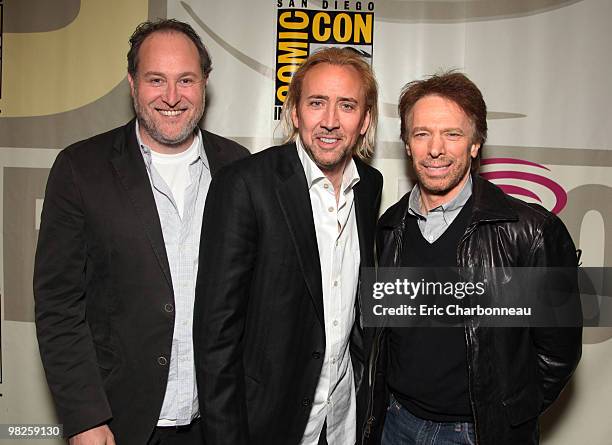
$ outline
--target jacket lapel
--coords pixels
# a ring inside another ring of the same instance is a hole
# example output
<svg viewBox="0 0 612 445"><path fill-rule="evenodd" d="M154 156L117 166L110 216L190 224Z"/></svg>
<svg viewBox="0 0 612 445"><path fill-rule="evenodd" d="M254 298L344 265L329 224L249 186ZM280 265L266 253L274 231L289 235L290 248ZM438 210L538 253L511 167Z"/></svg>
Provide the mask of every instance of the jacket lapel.
<svg viewBox="0 0 612 445"><path fill-rule="evenodd" d="M204 149L208 162L210 170L212 176L214 176L218 169L228 161L223 158L223 150L209 134L206 130L201 129L201 135Z"/></svg>
<svg viewBox="0 0 612 445"><path fill-rule="evenodd" d="M354 190L355 213L359 240L361 267L370 267L374 266L372 249L374 244L374 225L376 216L374 207L376 198L374 194L376 190L375 186L370 183L370 177L363 162L356 158L354 159L361 180L355 185Z"/></svg>
<svg viewBox="0 0 612 445"><path fill-rule="evenodd" d="M141 152L136 139L134 119L124 127L124 131L115 141L115 155L111 161L118 178L130 199L140 220L164 275L171 289L173 289L169 265L159 217L149 178Z"/></svg>
<svg viewBox="0 0 612 445"><path fill-rule="evenodd" d="M280 154L277 169L279 184L276 191L279 202L297 252L298 260L317 314L322 326L324 325L322 286L321 269L311 204L304 172L298 157L295 144L290 144L284 148Z"/></svg>

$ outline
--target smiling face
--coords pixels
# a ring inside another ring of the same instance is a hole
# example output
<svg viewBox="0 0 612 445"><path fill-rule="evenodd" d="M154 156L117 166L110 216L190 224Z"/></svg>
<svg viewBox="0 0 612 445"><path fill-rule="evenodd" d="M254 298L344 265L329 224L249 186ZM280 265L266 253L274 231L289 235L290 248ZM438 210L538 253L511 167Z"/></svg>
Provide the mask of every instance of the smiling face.
<svg viewBox="0 0 612 445"><path fill-rule="evenodd" d="M185 151L191 144L194 137L194 130L204 111L204 96L206 80L202 75L199 55L196 47L188 37L178 32L155 32L143 41L138 54L138 69L135 79L128 75L135 110L140 126L140 135L144 143L157 152L170 154Z"/></svg>
<svg viewBox="0 0 612 445"><path fill-rule="evenodd" d="M455 102L436 95L431 95L424 97L417 101L409 115L403 118L407 119L408 137L407 151L411 159L420 186L423 203L427 211L452 200L460 191L469 176L472 158L476 158L480 145L472 143L473 137L473 125L469 118Z"/></svg>
<svg viewBox="0 0 612 445"><path fill-rule="evenodd" d="M357 70L351 66L333 65L326 63L321 63L310 69L304 77L299 101L292 112L292 120L299 133L301 141L309 155L322 171L334 183L333 178L341 177L346 163L351 157L360 135L364 135L370 123L370 115L366 105L364 86Z"/></svg>

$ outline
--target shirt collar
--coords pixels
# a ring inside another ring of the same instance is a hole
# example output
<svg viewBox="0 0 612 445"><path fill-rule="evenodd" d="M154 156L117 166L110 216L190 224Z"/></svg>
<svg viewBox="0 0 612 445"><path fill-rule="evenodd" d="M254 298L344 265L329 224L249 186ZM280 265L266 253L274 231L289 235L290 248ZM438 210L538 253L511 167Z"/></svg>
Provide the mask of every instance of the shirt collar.
<svg viewBox="0 0 612 445"><path fill-rule="evenodd" d="M462 208L468 200L472 194L473 184L471 175L468 175L468 178L458 195L450 201L448 203L442 204L430 210L430 212L437 211L441 211L444 213ZM421 196L419 184L417 183L410 192L409 201L409 212L414 215L424 218L426 217L426 213L421 211Z"/></svg>
<svg viewBox="0 0 612 445"><path fill-rule="evenodd" d="M296 143L298 156L302 164L309 189L310 189L317 183L327 178L321 170L310 157L306 151L300 137L298 136L295 142ZM346 194L359 182L360 178L354 161L351 157L344 170L342 180L342 192Z"/></svg>
<svg viewBox="0 0 612 445"><path fill-rule="evenodd" d="M208 160L204 148L200 128L196 125L195 132L195 136L192 144L198 144L198 150L197 150L199 154L198 158L206 168L210 170ZM135 130L138 144L141 150L141 153L149 166L151 162L151 148L143 143L140 135L139 128L139 122L137 118L135 121Z"/></svg>

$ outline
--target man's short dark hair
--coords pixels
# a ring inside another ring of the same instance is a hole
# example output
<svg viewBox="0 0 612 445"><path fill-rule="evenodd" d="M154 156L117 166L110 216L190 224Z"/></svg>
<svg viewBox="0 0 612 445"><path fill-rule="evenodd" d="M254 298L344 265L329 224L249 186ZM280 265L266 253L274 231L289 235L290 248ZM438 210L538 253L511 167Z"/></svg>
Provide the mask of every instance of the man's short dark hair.
<svg viewBox="0 0 612 445"><path fill-rule="evenodd" d="M487 137L487 123L486 119L487 113L486 105L481 92L478 88L465 74L449 71L440 74L436 74L423 80L412 81L404 86L401 93L398 108L399 115L401 120L401 138L407 145L409 140L409 130L408 126L412 110L417 101L424 97L432 95L441 97L452 101L457 104L472 122L473 128L472 143L480 145L479 156Z"/></svg>
<svg viewBox="0 0 612 445"><path fill-rule="evenodd" d="M174 19L173 19L159 19L155 21L146 21L137 26L129 40L130 48L127 55L128 65L128 72L133 79L137 73L139 58L139 49L145 39L152 34L156 32L165 32L169 33L173 32L182 33L192 41L197 48L200 58L200 64L203 78L207 78L212 68L212 64L210 56L207 50L196 31L188 24Z"/></svg>

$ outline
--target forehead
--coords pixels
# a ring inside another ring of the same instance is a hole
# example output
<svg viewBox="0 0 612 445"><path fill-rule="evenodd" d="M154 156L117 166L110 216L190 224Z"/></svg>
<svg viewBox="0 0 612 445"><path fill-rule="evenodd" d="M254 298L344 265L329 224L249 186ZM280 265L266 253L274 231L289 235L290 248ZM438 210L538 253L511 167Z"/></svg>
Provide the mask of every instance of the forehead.
<svg viewBox="0 0 612 445"><path fill-rule="evenodd" d="M150 70L165 70L169 69L179 71L199 70L200 59L198 51L195 45L187 36L182 33L174 31L157 31L148 36L141 44L138 54L138 71L142 72L146 72Z"/></svg>
<svg viewBox="0 0 612 445"><path fill-rule="evenodd" d="M326 63L321 63L309 69L305 75L303 81L301 95L304 98L314 95L334 97L338 96L346 98L352 98L359 101L365 102L365 90L363 82L357 69L349 65L334 65Z"/></svg>
<svg viewBox="0 0 612 445"><path fill-rule="evenodd" d="M407 117L412 126L427 126L440 125L458 127L471 127L472 123L469 117L457 103L447 98L436 95L428 95L418 100L413 107L409 116Z"/></svg>

